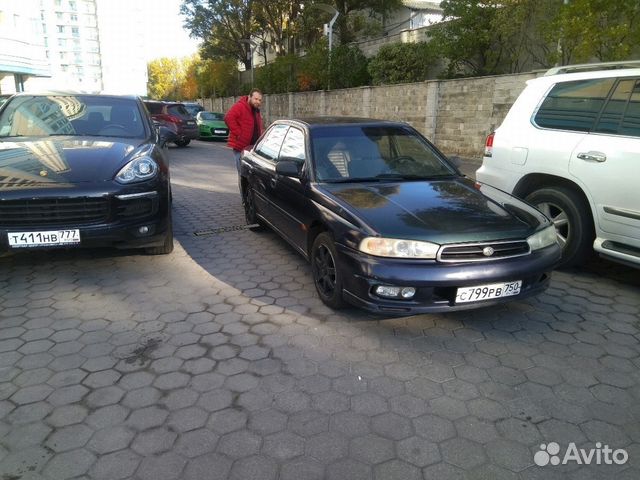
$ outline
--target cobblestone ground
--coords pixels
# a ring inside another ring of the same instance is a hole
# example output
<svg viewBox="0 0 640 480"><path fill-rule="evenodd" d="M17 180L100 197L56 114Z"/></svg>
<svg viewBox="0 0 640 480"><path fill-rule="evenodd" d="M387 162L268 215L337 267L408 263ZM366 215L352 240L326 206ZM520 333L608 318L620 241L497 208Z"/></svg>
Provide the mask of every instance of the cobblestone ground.
<svg viewBox="0 0 640 480"><path fill-rule="evenodd" d="M388 479L640 479L640 284L638 272L598 260L583 270L555 273L549 291L533 299L471 312L392 319L372 317L353 309L335 312L323 306L314 292L308 265L273 233L245 230L231 154L220 144L195 142L186 149L171 148L177 248L171 256L149 257L130 251L84 251L22 254L0 259L0 480L122 479ZM534 454L551 441L565 449L571 441L584 450L605 445L628 452L625 465L534 465Z"/></svg>

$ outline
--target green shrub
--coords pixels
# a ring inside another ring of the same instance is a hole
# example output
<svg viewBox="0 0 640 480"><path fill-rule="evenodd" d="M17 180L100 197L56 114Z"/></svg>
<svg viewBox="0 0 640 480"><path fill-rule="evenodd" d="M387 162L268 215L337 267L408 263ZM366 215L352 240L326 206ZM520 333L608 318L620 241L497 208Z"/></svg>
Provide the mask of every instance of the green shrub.
<svg viewBox="0 0 640 480"><path fill-rule="evenodd" d="M296 77L296 71L299 58L295 55L290 54L285 56L277 57L275 61L259 68L256 68L255 75L255 81L256 87L267 93L284 93L298 90L298 85Z"/></svg>
<svg viewBox="0 0 640 480"><path fill-rule="evenodd" d="M368 70L370 74L374 85L415 82L425 80L429 69L434 63L436 59L436 54L426 41L416 43L395 43L382 46L376 55L368 62Z"/></svg>
<svg viewBox="0 0 640 480"><path fill-rule="evenodd" d="M361 86L369 84L371 78L368 69L368 60L357 46L340 45L333 50L331 57L330 87L333 89L342 88L349 88Z"/></svg>

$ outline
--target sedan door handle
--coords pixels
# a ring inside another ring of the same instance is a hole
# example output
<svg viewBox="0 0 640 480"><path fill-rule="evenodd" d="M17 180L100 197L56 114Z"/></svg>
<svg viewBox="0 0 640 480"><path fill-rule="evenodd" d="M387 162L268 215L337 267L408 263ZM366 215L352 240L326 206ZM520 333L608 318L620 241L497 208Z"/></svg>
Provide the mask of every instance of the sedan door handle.
<svg viewBox="0 0 640 480"><path fill-rule="evenodd" d="M576 157L582 160L596 162L601 163L606 161L606 156L604 153L596 151L588 151L590 152L583 153L579 153Z"/></svg>
<svg viewBox="0 0 640 480"><path fill-rule="evenodd" d="M271 187L274 188L275 188L277 183L277 179L274 177L273 176L270 180Z"/></svg>

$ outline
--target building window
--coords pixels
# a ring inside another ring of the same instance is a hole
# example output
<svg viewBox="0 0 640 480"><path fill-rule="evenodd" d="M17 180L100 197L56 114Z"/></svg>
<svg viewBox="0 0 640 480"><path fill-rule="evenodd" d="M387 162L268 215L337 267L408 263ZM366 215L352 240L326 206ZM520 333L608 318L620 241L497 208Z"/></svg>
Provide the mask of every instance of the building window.
<svg viewBox="0 0 640 480"><path fill-rule="evenodd" d="M77 11L76 1L71 0L70 2L69 0L69 8L73 11Z"/></svg>
<svg viewBox="0 0 640 480"><path fill-rule="evenodd" d="M72 36L75 37L79 37L79 28L77 27L72 27Z"/></svg>
<svg viewBox="0 0 640 480"><path fill-rule="evenodd" d="M62 25L57 25L57 29L58 33L64 33L65 29L66 28Z"/></svg>
<svg viewBox="0 0 640 480"><path fill-rule="evenodd" d="M78 16L75 14L71 14L70 17L70 21L76 23L78 20Z"/></svg>

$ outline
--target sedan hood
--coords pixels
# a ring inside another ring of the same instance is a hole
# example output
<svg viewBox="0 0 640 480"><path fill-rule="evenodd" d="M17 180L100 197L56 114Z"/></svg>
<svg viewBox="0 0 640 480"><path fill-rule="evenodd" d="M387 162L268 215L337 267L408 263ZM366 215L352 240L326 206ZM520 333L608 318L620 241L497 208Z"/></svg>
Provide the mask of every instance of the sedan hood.
<svg viewBox="0 0 640 480"><path fill-rule="evenodd" d="M143 139L132 139L112 138L97 140L92 137L87 137L83 140L60 137L48 137L40 139L31 139L23 141L0 142L0 185L10 189L12 185L51 185L75 183L111 181L122 167L147 144Z"/></svg>
<svg viewBox="0 0 640 480"><path fill-rule="evenodd" d="M341 207L361 219L374 231L382 237L430 241L438 244L471 242L526 238L549 221L541 213L527 204L501 191L485 185L476 184L469 179L460 177L452 179L358 184L324 184L319 188Z"/></svg>

